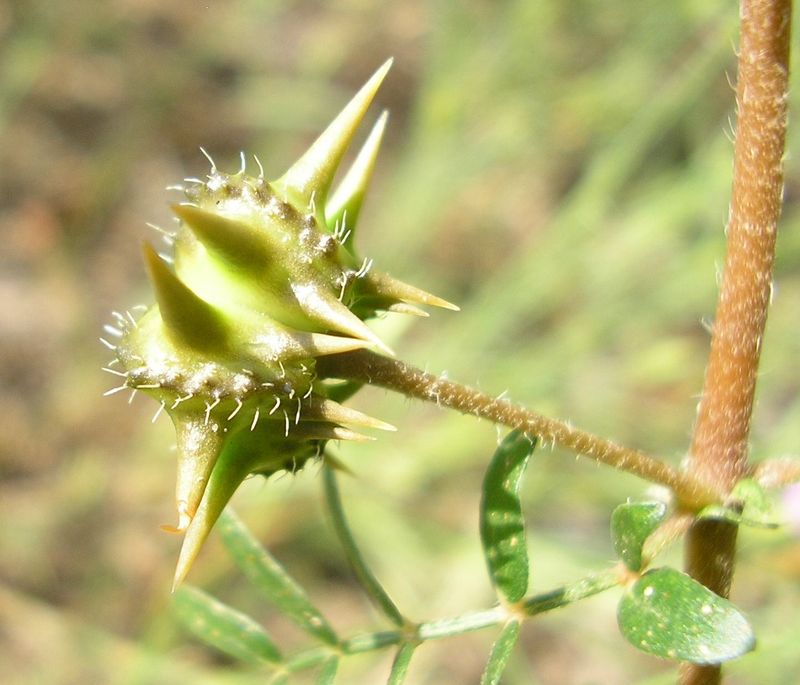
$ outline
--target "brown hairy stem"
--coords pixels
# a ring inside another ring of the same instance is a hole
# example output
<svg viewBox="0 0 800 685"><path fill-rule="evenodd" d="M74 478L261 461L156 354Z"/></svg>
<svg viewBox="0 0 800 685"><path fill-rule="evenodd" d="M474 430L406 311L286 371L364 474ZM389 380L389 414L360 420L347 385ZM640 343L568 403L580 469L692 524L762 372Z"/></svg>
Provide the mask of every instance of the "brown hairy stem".
<svg viewBox="0 0 800 685"><path fill-rule="evenodd" d="M361 350L319 358L316 368L321 375L359 381L391 389L407 396L429 401L479 417L538 436L543 442L557 444L598 461L670 488L683 508L694 510L720 500L720 494L691 474L681 472L662 462L639 451L623 447L605 439L575 428L564 422L543 416L511 402L494 397L449 380L428 373L397 360L386 358L365 350Z"/></svg>
<svg viewBox="0 0 800 685"><path fill-rule="evenodd" d="M717 308L704 387L690 449L689 471L717 491L728 492L748 471L748 438L760 352L770 296L776 232L781 208L783 183L782 164L785 140L791 0L741 0L741 31L736 100L738 112L731 207L727 231L727 253ZM721 596L729 594L734 568L737 528L731 524L717 521L699 521L688 532L685 554L687 572ZM689 665L682 670L681 685L710 685L721 682L720 667Z"/></svg>
<svg viewBox="0 0 800 685"><path fill-rule="evenodd" d="M758 464L752 471L752 476L762 487L769 488L778 488L783 487L800 482L800 459L789 457L783 457L766 460Z"/></svg>

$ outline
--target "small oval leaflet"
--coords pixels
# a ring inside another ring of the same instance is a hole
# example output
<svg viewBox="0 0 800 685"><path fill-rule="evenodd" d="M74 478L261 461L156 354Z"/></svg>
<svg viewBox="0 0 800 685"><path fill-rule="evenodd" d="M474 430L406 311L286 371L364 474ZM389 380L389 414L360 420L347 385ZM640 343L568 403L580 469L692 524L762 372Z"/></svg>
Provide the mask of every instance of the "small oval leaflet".
<svg viewBox="0 0 800 685"><path fill-rule="evenodd" d="M613 544L616 552L627 568L635 572L642 568L642 550L645 540L658 526L666 514L666 506L659 502L645 502L643 503L627 503L619 505L613 512L611 520L611 531Z"/></svg>
<svg viewBox="0 0 800 685"><path fill-rule="evenodd" d="M406 677L411 659L417 646L415 642L405 642L398 650L393 661L391 670L387 685L402 685Z"/></svg>
<svg viewBox="0 0 800 685"><path fill-rule="evenodd" d="M524 523L519 496L519 486L528 460L537 442L520 431L512 431L505 438L495 452L484 478L480 511L480 531L485 557L492 582L505 601L513 603L522 599L527 591L529 570Z"/></svg>
<svg viewBox="0 0 800 685"><path fill-rule="evenodd" d="M718 596L687 575L675 569L664 567L646 573L630 587L621 600L618 610L618 622L621 632L632 645L644 652L665 658L701 664L718 664L737 657L755 648L755 638L751 627L742 612L729 601Z"/></svg>
<svg viewBox="0 0 800 685"><path fill-rule="evenodd" d="M520 632L520 622L513 620L506 624L495 642L492 648L488 662L481 679L481 685L498 685L513 650L517 642Z"/></svg>

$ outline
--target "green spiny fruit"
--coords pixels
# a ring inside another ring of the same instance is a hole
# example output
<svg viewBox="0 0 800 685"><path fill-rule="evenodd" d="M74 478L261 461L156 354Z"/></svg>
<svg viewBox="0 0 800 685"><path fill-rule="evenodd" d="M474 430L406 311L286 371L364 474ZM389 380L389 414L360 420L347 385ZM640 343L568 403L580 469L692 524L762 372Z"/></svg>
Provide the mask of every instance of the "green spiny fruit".
<svg viewBox="0 0 800 685"><path fill-rule="evenodd" d="M173 259L166 260L145 244L144 257L157 302L138 318L115 313L116 324L105 328L119 340L105 343L117 354L110 372L124 377L124 384L108 393L128 388L152 395L172 419L177 435L178 461L176 496L179 525L167 528L185 534L174 582L181 583L220 513L241 482L250 474L270 475L281 470L295 471L322 452L326 441L366 439L352 428L394 429L390 425L339 404L329 397L329 380L316 375L315 358L368 347L391 355L391 351L363 321L381 310L421 314L420 303L455 309L454 305L373 269L371 260L360 260L353 245L354 229L388 116L384 111L336 191L329 196L333 177L391 62L382 66L298 161L278 180L266 182L262 169L257 177L246 175L244 157L239 173L225 175L212 164L207 180L187 179L186 201L172 206L181 226L169 239L174 245Z"/></svg>

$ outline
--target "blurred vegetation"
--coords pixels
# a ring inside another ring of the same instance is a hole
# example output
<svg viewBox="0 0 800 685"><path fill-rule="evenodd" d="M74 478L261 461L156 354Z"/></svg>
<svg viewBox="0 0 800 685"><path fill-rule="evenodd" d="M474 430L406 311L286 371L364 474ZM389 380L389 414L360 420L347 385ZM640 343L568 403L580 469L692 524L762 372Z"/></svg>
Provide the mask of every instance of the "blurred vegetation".
<svg viewBox="0 0 800 685"><path fill-rule="evenodd" d="M708 334L701 323L713 315L729 194L737 6L733 1L458 1L288 0L215 2L132 0L17 1L0 5L0 530L0 682L14 685L92 683L141 685L262 683L264 674L242 670L190 639L169 611L169 587L179 541L158 532L158 524L173 521L173 437L165 417L151 426L152 402L100 397L109 385L98 369L108 358L96 339L110 310L152 300L145 284L138 244L158 238L143 223L169 224L167 185L207 172L198 145L208 149L222 169L238 169L238 150L258 153L271 176L278 176L372 71L390 54L397 61L377 100L391 111L389 135L361 222L364 249L380 267L462 305L461 314L435 313L426 322L390 317L377 324L403 359L521 402L678 463L687 445L706 357ZM399 433L337 452L357 475L342 481L345 505L365 553L396 601L415 619L433 618L488 606L493 598L481 557L477 524L480 479L498 438L492 426L368 389L355 402L400 427ZM531 539L533 589L546 590L614 557L607 529L613 505L646 492L642 483L556 451L539 450L532 461L523 491ZM241 515L344 634L381 625L347 572L320 504L321 479L312 467L295 478L248 482L234 500ZM670 683L670 666L637 654L616 632L613 596L602 596L526 625L506 676L508 683ZM800 165L788 155L786 199L752 440L754 459L797 452L800 433L797 314L800 309ZM733 599L749 613L760 640L758 650L730 667L732 684L781 683L800 668L800 545L789 529L775 534L744 530ZM214 539L194 569L191 581L260 619L283 646L300 645L301 635L254 598ZM482 669L493 634L480 633L423 647L410 667L409 683L473 683ZM386 677L390 655L347 660L339 682L372 683ZM798 150L800 128L790 129L788 150ZM798 112L800 89L795 88L790 110Z"/></svg>

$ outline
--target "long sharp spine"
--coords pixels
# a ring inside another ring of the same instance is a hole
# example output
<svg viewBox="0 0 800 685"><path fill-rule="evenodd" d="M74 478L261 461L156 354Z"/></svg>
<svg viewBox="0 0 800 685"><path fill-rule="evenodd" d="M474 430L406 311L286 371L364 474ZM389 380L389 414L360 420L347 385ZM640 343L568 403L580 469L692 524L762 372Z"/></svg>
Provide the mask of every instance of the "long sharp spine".
<svg viewBox="0 0 800 685"><path fill-rule="evenodd" d="M204 246L240 268L245 265L262 268L270 255L264 240L258 240L257 234L247 223L226 217L191 205L181 204L174 204L171 209L189 228Z"/></svg>
<svg viewBox="0 0 800 685"><path fill-rule="evenodd" d="M156 295L162 320L171 334L193 347L200 348L214 347L216 350L225 345L227 337L227 328L219 311L197 295L174 273L149 244L144 244L143 251L146 263Z"/></svg>
<svg viewBox="0 0 800 685"><path fill-rule="evenodd" d="M381 66L343 109L340 113L303 155L283 176L272 184L274 188L296 203L308 206L314 203L319 207L323 207L335 173L365 114L392 63L391 58Z"/></svg>
<svg viewBox="0 0 800 685"><path fill-rule="evenodd" d="M342 227L343 243L352 244L360 210L367 187L373 172L388 118L388 112L384 111L374 126L352 165L326 205L326 219L328 226L332 229L338 224Z"/></svg>
<svg viewBox="0 0 800 685"><path fill-rule="evenodd" d="M338 424L345 424L388 431L397 431L396 427L390 424L353 409L340 404L332 400L312 395L309 399L304 415L310 420L323 420Z"/></svg>
<svg viewBox="0 0 800 685"><path fill-rule="evenodd" d="M372 270L364 277L377 294L388 297L410 304L421 304L443 308L460 312L460 308L456 305L416 287L396 279L386 274Z"/></svg>
<svg viewBox="0 0 800 685"><path fill-rule="evenodd" d="M199 506L206 488L210 475L222 449L223 441L222 432L209 425L203 418L186 416L173 412L173 420L177 435L178 467L176 491L176 498L179 520L176 532L181 532L187 529Z"/></svg>
<svg viewBox="0 0 800 685"><path fill-rule="evenodd" d="M393 351L359 318L354 314L334 296L330 296L317 289L306 289L297 299L305 314L319 325L342 334L365 340L388 355L394 356Z"/></svg>

